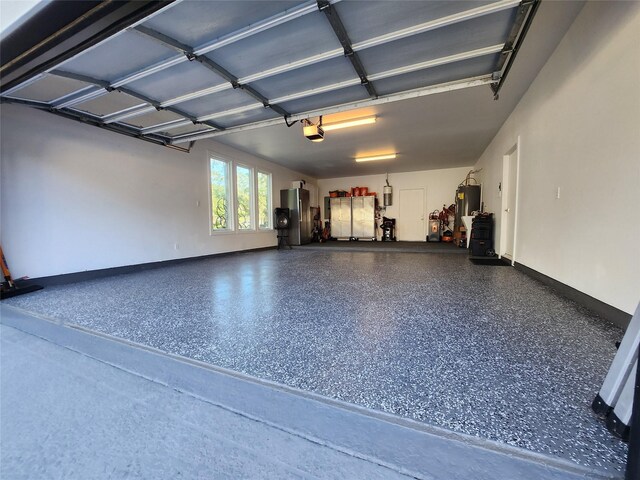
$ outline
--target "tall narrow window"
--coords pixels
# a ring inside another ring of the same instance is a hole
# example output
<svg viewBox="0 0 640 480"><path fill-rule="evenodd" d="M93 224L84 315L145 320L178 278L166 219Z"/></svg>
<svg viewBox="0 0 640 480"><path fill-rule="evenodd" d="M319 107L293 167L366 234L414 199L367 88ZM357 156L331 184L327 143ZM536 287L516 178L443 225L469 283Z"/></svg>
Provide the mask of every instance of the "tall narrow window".
<svg viewBox="0 0 640 480"><path fill-rule="evenodd" d="M258 224L260 229L268 229L272 228L271 203L271 174L260 172L258 172L257 177L258 214Z"/></svg>
<svg viewBox="0 0 640 480"><path fill-rule="evenodd" d="M213 232L218 231L231 230L232 226L230 214L231 210L230 181L230 163L222 160L210 158L210 182L211 204L211 228Z"/></svg>
<svg viewBox="0 0 640 480"><path fill-rule="evenodd" d="M237 221L239 230L249 230L254 228L254 207L253 184L253 169L238 165L236 168L236 184L237 206Z"/></svg>

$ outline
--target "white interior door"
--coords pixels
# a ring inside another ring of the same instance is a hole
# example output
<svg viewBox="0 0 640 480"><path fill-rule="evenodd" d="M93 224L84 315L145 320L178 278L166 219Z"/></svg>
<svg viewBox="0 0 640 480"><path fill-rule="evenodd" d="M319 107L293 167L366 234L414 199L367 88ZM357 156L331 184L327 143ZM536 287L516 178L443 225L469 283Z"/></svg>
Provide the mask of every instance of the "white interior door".
<svg viewBox="0 0 640 480"><path fill-rule="evenodd" d="M398 240L407 241L426 241L424 221L425 215L425 190L421 188L418 189L404 189L400 190L399 203L399 217L397 223L397 236Z"/></svg>
<svg viewBox="0 0 640 480"><path fill-rule="evenodd" d="M503 255L512 261L515 260L516 211L517 205L518 167L518 150L517 145L512 151L505 156L503 172L503 203L502 228L506 234L502 237L504 241Z"/></svg>

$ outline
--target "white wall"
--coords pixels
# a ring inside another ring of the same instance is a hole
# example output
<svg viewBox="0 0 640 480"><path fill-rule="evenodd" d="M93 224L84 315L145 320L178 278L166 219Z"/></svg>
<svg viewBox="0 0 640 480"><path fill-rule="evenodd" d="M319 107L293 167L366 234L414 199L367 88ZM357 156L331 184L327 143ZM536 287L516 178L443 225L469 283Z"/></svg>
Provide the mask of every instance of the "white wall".
<svg viewBox="0 0 640 480"><path fill-rule="evenodd" d="M1 155L1 224L0 239L14 277L37 277L277 245L275 231L209 235L208 164L207 151L273 173L273 206L279 206L279 189L291 187L292 180L304 178L311 184L316 180L212 141L199 141L189 155L21 106L3 105L1 109L2 132Z"/></svg>
<svg viewBox="0 0 640 480"><path fill-rule="evenodd" d="M400 190L405 189L423 188L426 192L424 237L426 238L428 226L428 214L436 209L441 210L444 203L448 206L455 202L455 192L457 187L465 178L471 167L456 168L389 174L389 183L393 188L393 205L387 208L384 215L390 218L396 218L397 230L396 234L399 239L403 238L403 227L398 206ZM381 206L383 202L383 188L385 184L386 175L368 175L360 176L318 180L319 196L323 198L329 195L329 191L338 190L344 190L349 191L351 187L366 187L377 194Z"/></svg>
<svg viewBox="0 0 640 480"><path fill-rule="evenodd" d="M518 227L516 238L516 261L631 314L640 299L640 256L638 248L640 232L640 2L588 2L514 111L478 161L476 167L482 167L481 178L485 185L484 198L488 210L501 211L501 199L498 195L498 184L502 179L502 158L520 138L520 170L519 174ZM558 186L561 190L560 199L555 198Z"/></svg>

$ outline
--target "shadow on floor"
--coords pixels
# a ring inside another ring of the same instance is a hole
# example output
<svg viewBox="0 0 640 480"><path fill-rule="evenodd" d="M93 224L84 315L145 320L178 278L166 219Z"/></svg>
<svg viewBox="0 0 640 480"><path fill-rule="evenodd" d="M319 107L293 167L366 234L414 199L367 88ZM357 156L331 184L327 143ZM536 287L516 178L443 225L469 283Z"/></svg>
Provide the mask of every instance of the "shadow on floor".
<svg viewBox="0 0 640 480"><path fill-rule="evenodd" d="M419 242L399 241L393 242L371 241L340 241L337 240L320 243L312 243L296 247L308 250L354 251L373 252L389 252L422 253L461 254L468 255L469 251L465 248L456 247L452 243L436 242Z"/></svg>

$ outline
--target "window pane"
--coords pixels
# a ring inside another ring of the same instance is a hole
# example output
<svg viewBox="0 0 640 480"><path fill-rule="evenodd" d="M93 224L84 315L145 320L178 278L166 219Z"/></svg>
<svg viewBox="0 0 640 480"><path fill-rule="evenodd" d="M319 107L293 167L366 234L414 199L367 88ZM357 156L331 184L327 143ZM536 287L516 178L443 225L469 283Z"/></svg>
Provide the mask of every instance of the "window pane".
<svg viewBox="0 0 640 480"><path fill-rule="evenodd" d="M271 228L271 217L270 213L271 209L271 174L269 174L258 172L258 210L259 228L263 229L267 229Z"/></svg>
<svg viewBox="0 0 640 480"><path fill-rule="evenodd" d="M253 228L252 215L253 196L252 195L252 170L249 168L237 166L236 170L237 192L237 205L238 229L244 230Z"/></svg>
<svg viewBox="0 0 640 480"><path fill-rule="evenodd" d="M228 176L229 172L228 163L223 161L211 158L210 161L210 167L211 175L210 179L211 187L211 200L212 230L221 230L230 229L228 212L229 204L229 185Z"/></svg>

